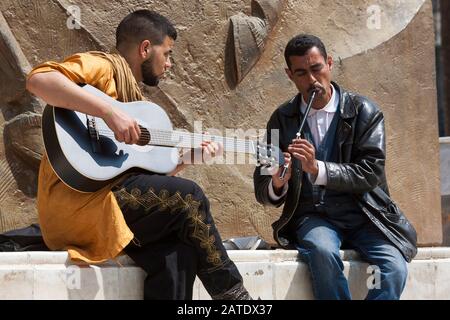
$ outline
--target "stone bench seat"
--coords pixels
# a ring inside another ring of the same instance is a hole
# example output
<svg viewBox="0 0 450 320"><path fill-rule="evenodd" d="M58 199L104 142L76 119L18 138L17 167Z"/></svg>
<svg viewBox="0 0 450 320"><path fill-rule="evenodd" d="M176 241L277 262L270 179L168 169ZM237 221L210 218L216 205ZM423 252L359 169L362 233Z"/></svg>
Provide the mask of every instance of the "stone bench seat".
<svg viewBox="0 0 450 320"><path fill-rule="evenodd" d="M115 261L111 261L98 265L76 265L69 260L67 252L0 252L0 299L118 299L143 299L143 281L146 273L134 264L128 256L121 256ZM299 261L297 252L289 250L228 250L230 257L236 263L244 278L245 285L253 296L263 299L313 299L307 264ZM420 248L417 256L409 266L409 273L406 287L402 299L450 299L450 248ZM367 291L367 282L369 277L373 277L368 272L368 265L360 260L357 253L351 250L341 251L345 269L345 274L349 281L350 289L355 299L363 299ZM194 299L211 299L197 278L194 288Z"/></svg>

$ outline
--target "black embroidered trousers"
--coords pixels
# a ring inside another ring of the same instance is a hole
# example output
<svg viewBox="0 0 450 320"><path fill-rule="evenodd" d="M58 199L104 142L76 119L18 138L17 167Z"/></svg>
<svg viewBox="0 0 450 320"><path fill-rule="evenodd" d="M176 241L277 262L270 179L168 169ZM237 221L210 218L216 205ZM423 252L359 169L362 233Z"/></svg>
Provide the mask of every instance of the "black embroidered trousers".
<svg viewBox="0 0 450 320"><path fill-rule="evenodd" d="M122 211L127 224L135 236L132 242L125 248L125 252L142 268L148 273L144 285L144 299L173 299L188 300L192 299L193 283L197 274L210 295L217 299L239 299L239 296L248 295L242 284L242 278L234 263L230 260L224 247L210 212L209 202L200 187L192 181L183 178L146 174L139 174L128 177L112 189Z"/></svg>

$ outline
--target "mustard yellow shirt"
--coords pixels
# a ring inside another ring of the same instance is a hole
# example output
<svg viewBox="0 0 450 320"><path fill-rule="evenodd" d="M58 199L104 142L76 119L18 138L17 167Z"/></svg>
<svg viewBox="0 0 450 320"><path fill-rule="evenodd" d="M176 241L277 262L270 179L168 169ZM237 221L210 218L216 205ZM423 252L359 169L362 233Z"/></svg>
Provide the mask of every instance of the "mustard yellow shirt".
<svg viewBox="0 0 450 320"><path fill-rule="evenodd" d="M66 186L57 176L53 170L45 153L42 159L39 170L37 203L40 225L46 245L53 250L67 250L71 259L91 263L98 263L117 257L134 237L124 219L123 215L113 194L108 187L94 193L80 193ZM35 67L28 76L38 73L56 71L60 72L76 83L83 83L92 85L115 99L118 97L112 64L106 59L87 53L80 53L67 58L63 63L47 62Z"/></svg>

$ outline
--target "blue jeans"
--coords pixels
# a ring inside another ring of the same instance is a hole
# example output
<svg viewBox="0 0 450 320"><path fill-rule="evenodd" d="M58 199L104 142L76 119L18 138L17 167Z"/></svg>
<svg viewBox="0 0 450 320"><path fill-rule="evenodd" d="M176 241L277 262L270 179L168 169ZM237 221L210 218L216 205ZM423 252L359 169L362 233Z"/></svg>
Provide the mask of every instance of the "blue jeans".
<svg viewBox="0 0 450 320"><path fill-rule="evenodd" d="M379 272L372 278L381 280L370 288L366 300L395 300L399 299L404 288L407 276L407 263L399 250L389 242L381 232L372 223L367 223L357 230L349 231L343 231L321 217L314 215L310 215L305 217L296 230L296 246L302 259L308 264L312 279L313 289L315 298L328 300L341 299L351 299L348 283L343 273L344 268L339 251L344 240L360 253L361 257Z"/></svg>

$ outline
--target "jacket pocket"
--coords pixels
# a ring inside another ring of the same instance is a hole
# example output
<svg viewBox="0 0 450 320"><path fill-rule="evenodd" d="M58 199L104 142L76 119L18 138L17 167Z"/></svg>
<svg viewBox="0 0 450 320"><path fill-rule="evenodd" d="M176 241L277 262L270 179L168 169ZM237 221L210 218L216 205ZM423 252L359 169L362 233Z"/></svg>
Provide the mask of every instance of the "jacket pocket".
<svg viewBox="0 0 450 320"><path fill-rule="evenodd" d="M365 194L359 200L360 205L367 210L370 215L381 223L384 227L385 231L381 230L392 240L405 255L405 258L409 261L417 254L417 232L400 209L381 188L378 187L373 190Z"/></svg>

